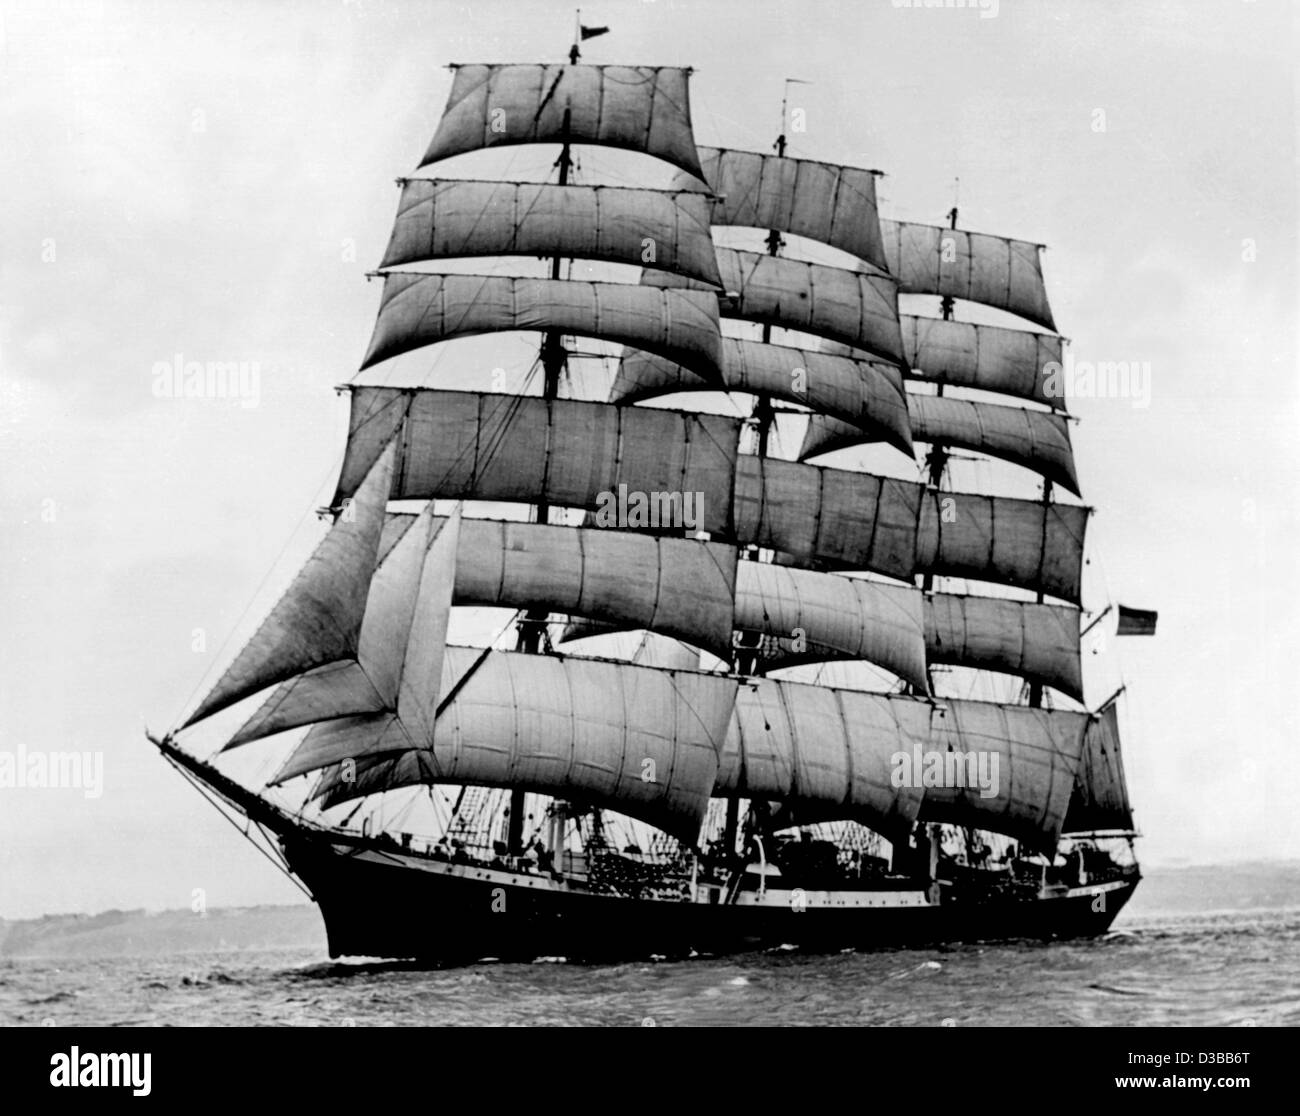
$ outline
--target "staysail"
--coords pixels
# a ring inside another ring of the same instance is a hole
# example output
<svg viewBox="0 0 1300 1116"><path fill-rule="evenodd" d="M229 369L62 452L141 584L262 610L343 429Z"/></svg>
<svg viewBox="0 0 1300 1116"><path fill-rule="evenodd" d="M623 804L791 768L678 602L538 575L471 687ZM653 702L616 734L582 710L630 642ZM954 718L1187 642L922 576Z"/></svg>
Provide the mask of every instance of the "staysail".
<svg viewBox="0 0 1300 1116"><path fill-rule="evenodd" d="M390 442L380 445L354 488L349 503L298 575L227 670L182 726L187 727L266 688L307 671L356 656L389 493L392 486L396 446Z"/></svg>
<svg viewBox="0 0 1300 1116"><path fill-rule="evenodd" d="M334 662L280 684L222 750L292 728L345 716L386 712L394 718L393 728L413 747L429 746L432 736L442 659L449 618L461 523L459 509L451 519L435 519L431 503L380 561L372 581L355 658Z"/></svg>
<svg viewBox="0 0 1300 1116"><path fill-rule="evenodd" d="M1086 735L1079 777L1070 800L1064 827L1067 833L1114 830L1132 831L1134 826L1125 777L1119 738L1117 706L1113 703L1093 718Z"/></svg>

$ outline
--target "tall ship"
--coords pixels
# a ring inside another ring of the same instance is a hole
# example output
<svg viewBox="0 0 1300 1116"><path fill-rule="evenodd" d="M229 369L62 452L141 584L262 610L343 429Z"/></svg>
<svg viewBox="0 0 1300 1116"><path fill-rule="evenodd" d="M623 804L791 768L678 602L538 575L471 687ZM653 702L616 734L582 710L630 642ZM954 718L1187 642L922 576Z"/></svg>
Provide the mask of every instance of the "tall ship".
<svg viewBox="0 0 1300 1116"><path fill-rule="evenodd" d="M1083 600L1085 528L1057 335L1035 243L959 229L957 207L933 225L880 216L876 170L795 157L787 151L787 114L769 151L698 146L685 67L585 64L578 44L605 29L582 28L566 64L457 64L438 128L412 177L402 178L373 338L347 393L351 416L341 469L314 551L182 724L151 742L320 905L331 954L454 962L485 958L685 956L779 946L830 949L1104 933L1140 881L1114 695L1086 703L1082 647L1088 631L1153 631L1154 615ZM1027 493L998 494L1011 476Z"/></svg>

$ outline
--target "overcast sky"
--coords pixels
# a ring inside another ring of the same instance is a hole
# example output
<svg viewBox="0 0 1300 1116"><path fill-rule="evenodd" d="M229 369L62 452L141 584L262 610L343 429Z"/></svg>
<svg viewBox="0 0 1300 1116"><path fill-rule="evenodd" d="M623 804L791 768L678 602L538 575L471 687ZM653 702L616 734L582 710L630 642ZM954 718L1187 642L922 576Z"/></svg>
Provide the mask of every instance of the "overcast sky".
<svg viewBox="0 0 1300 1116"><path fill-rule="evenodd" d="M573 8L539 2L58 3L0 3L0 149L6 153L0 281L0 750L86 750L103 753L104 790L0 789L0 917L115 907L187 907L196 887L216 906L291 899L298 895L143 742L142 729L173 724L276 559L333 485L346 427L345 402L330 389L351 376L365 348L380 291L363 276L379 259L395 207L394 177L412 171L446 99L449 61L563 61L572 34ZM1073 438L1085 499L1096 506L1091 548L1118 600L1161 611L1158 639L1124 641L1128 773L1149 863L1300 855L1297 696L1297 303L1296 36L1287 2L1002 2L999 12L899 9L890 2L588 2L583 21L614 28L585 47L586 62L693 65L692 108L699 142L766 150L777 128L784 77L813 80L794 92L808 131L792 136L791 154L885 169L881 207L891 216L941 223L958 189L963 227L1046 243L1045 274L1056 318L1077 359L1150 361L1151 401L1078 400ZM154 396L154 364L184 359L258 362L259 403Z"/></svg>

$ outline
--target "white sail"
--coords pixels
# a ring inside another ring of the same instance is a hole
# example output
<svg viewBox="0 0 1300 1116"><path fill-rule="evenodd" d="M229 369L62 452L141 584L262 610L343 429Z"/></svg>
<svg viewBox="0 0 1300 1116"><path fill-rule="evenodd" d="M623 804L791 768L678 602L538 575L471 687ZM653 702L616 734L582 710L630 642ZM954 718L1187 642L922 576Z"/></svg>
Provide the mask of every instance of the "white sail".
<svg viewBox="0 0 1300 1116"><path fill-rule="evenodd" d="M921 691L928 691L922 599L919 589L748 561L738 563L735 580L734 627L737 632L759 633L768 638L763 647L774 640L790 649L791 663L835 658L864 660L889 670ZM628 616L595 619L587 612L575 609L558 642L567 643L640 626ZM721 658L731 659L731 649L710 649ZM773 665L765 650L762 656L765 666Z"/></svg>
<svg viewBox="0 0 1300 1116"><path fill-rule="evenodd" d="M1079 604L1085 531L1090 508L962 493L928 491L922 501L916 560L918 571L1009 584L1042 592Z"/></svg>
<svg viewBox="0 0 1300 1116"><path fill-rule="evenodd" d="M688 367L709 382L720 383L720 332L716 296L696 291L659 290L643 285L474 275L448 275L386 272L380 310L362 369L399 355L441 341L491 332L529 330L550 330L607 340L658 353Z"/></svg>
<svg viewBox="0 0 1300 1116"><path fill-rule="evenodd" d="M722 337L722 382L726 390L769 396L809 408L812 412L834 416L875 438L886 442L911 455L912 449L908 404L900 371L895 365L773 344ZM608 401L627 405L672 393L714 389L685 367L654 354L632 349L624 350Z"/></svg>
<svg viewBox="0 0 1300 1116"><path fill-rule="evenodd" d="M224 674L182 726L187 727L270 686L317 667L355 657L393 476L396 446L381 443L354 490L354 496L286 591Z"/></svg>
<svg viewBox="0 0 1300 1116"><path fill-rule="evenodd" d="M336 501L349 495L375 452L401 429L403 434L393 499L463 498L598 509L604 496L617 497L621 484L635 492L664 495L670 508L685 513L685 494L692 494L693 529L725 534L729 524L732 482L739 437L738 420L660 410L612 407L607 404L480 393L353 387L351 428Z"/></svg>
<svg viewBox="0 0 1300 1116"><path fill-rule="evenodd" d="M421 746L432 730L432 708L437 702L436 687L450 608L459 514L451 520L435 520L430 505L379 564L370 587L355 658L334 662L280 684L225 746L225 750L290 728L338 717L387 711L412 714L411 746Z"/></svg>
<svg viewBox="0 0 1300 1116"><path fill-rule="evenodd" d="M736 680L723 675L663 670L614 662L451 647L447 652L442 691L450 693L458 680L465 680L440 714L433 748L402 752L383 763L345 767L334 768L318 788L325 805L409 784L445 782L524 789L611 808L647 821L693 844L715 779L735 700ZM376 722L353 725L346 747L331 739L328 751L314 747L310 733L295 758L294 773L385 753L382 724Z"/></svg>
<svg viewBox="0 0 1300 1116"><path fill-rule="evenodd" d="M443 691L476 666L440 716L434 749L403 750L385 735L383 717L324 725L321 746L308 734L291 766L296 773L329 766L313 794L325 806L413 784L456 783L523 788L600 805L649 821L693 843L709 796L768 800L805 808L817 818L856 820L895 840L917 819L951 821L1003 833L1048 850L1056 843L1079 768L1088 714L856 691L762 678L742 682L724 675L654 670L616 662L449 648ZM926 754L976 756L970 786L941 786L925 778Z"/></svg>
<svg viewBox="0 0 1300 1116"><path fill-rule="evenodd" d="M1011 461L1041 475L1076 495L1079 491L1066 418L1049 412L915 393L906 393L912 436L919 441L944 444L973 450ZM803 460L878 439L876 435L836 418L813 414L810 419L798 459Z"/></svg>
<svg viewBox="0 0 1300 1116"><path fill-rule="evenodd" d="M1078 609L1064 606L966 595L935 593L926 596L925 609L926 644L929 661L1008 673L1049 686L1082 703L1083 690Z"/></svg>
<svg viewBox="0 0 1300 1116"><path fill-rule="evenodd" d="M708 201L699 192L673 192L603 186L538 184L491 181L410 179L403 185L392 235L380 266L385 268L438 259L489 256L561 256L659 268L715 286L721 285L709 228Z"/></svg>
<svg viewBox="0 0 1300 1116"><path fill-rule="evenodd" d="M688 88L689 68L526 64L494 65L457 65L448 103L421 166L465 152L502 145L569 142L610 146L644 153L668 162L703 181L692 130Z"/></svg>
<svg viewBox="0 0 1300 1116"><path fill-rule="evenodd" d="M1061 412L1068 409L1065 395L1051 393L1053 382L1045 371L1047 364L1062 362L1063 342L1059 336L902 313L900 323L909 378L1006 394L1046 404ZM835 347L823 342L822 351L836 352Z"/></svg>
<svg viewBox="0 0 1300 1116"><path fill-rule="evenodd" d="M839 656L871 662L888 670L922 692L928 692L921 592L915 589L749 561L740 563L737 575L735 628L790 640L796 648L805 643L833 649Z"/></svg>
<svg viewBox="0 0 1300 1116"><path fill-rule="evenodd" d="M855 819L894 839L906 833L919 811L925 790L919 786L893 786L892 758L896 752L926 747L930 707L923 701L767 679L753 679L741 685L736 697L736 714L713 792L716 797L769 800L811 808L824 818Z"/></svg>
<svg viewBox="0 0 1300 1116"><path fill-rule="evenodd" d="M808 571L794 571L810 585L797 598L789 591L775 598L767 592L768 577L751 571L787 569L744 561L738 566L738 585L745 587L746 605L737 602L735 625L738 630L763 633L763 641L755 647L765 672L803 664L834 660L861 660L887 668L922 692L929 690L925 665L946 664L1006 673L1046 685L1083 702L1078 610L1067 606L947 593L920 594L920 590ZM567 644L634 626L630 623L571 618L559 641ZM910 627L911 595L921 600L924 644L919 673ZM870 590L863 601L851 603L840 586L820 582L844 582ZM904 601L908 624L887 623L880 614L897 615L891 600Z"/></svg>
<svg viewBox="0 0 1300 1116"><path fill-rule="evenodd" d="M1055 328L1042 275L1039 245L1024 241L909 222L882 219L880 223L889 270L899 279L899 293L939 295L973 301L1018 315L1053 332Z"/></svg>
<svg viewBox="0 0 1300 1116"><path fill-rule="evenodd" d="M402 431L393 499L475 499L596 509L625 489L663 498L685 512L685 494L692 494L693 520L685 528L783 553L786 564L871 571L906 580L922 571L1003 582L1077 601L1087 508L1002 497L930 492L913 482L738 453L740 421L716 416L595 403L473 393L354 387L350 436L336 500L349 496L382 447Z"/></svg>
<svg viewBox="0 0 1300 1116"><path fill-rule="evenodd" d="M1090 721L1086 734L1080 773L1066 813L1064 832L1071 833L1112 830L1133 831L1134 824L1126 783L1119 739L1117 708L1113 703Z"/></svg>
<svg viewBox="0 0 1300 1116"><path fill-rule="evenodd" d="M453 604L561 612L671 636L723 657L730 653L737 559L735 546L632 532L467 518L460 526ZM385 535L408 531L416 516L393 514Z"/></svg>
<svg viewBox="0 0 1300 1116"><path fill-rule="evenodd" d="M900 364L905 360L898 312L896 279L882 272L858 271L718 246L715 252L726 296L721 301L721 315L805 332L845 344L876 357ZM660 288L698 288L698 284L674 275L648 271L642 274L642 284Z"/></svg>
<svg viewBox="0 0 1300 1116"><path fill-rule="evenodd" d="M822 468L777 459L743 455L737 459L734 512L736 536L740 541L780 551L797 566L823 562L843 568L869 570L902 579L911 579L916 569L917 524L924 489L916 483L860 473Z"/></svg>
<svg viewBox="0 0 1300 1116"><path fill-rule="evenodd" d="M857 257L883 270L888 267L877 216L876 171L738 150L702 147L698 148L704 175L717 197L713 207L712 222L716 225L752 227L789 233L824 243Z"/></svg>
<svg viewBox="0 0 1300 1116"><path fill-rule="evenodd" d="M1047 709L950 700L939 703L931 720L930 748L939 754L953 753L956 761L966 756L964 786L947 779L926 787L919 819L976 827L1016 838L1051 853L1060 835L1081 762L1089 714ZM978 784L981 763L989 785Z"/></svg>

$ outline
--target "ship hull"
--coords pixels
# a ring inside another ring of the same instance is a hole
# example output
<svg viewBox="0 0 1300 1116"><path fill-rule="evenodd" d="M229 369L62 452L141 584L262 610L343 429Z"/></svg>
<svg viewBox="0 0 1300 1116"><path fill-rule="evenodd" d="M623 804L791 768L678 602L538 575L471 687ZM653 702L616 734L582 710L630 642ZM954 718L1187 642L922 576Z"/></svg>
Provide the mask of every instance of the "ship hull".
<svg viewBox="0 0 1300 1116"><path fill-rule="evenodd" d="M1051 889L1034 897L981 902L932 901L916 886L836 891L741 891L728 903L723 895L702 888L695 898L641 898L596 893L549 876L437 861L392 849L339 845L326 840L285 843L286 859L312 892L324 916L331 956L409 958L431 963L462 963L484 958L523 960L551 956L592 961L727 953L789 945L812 951L898 947L979 940L1086 937L1104 933L1136 887L1136 877L1076 887Z"/></svg>

